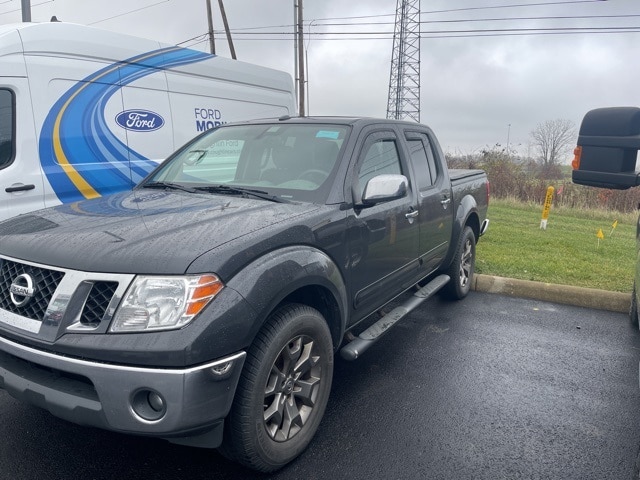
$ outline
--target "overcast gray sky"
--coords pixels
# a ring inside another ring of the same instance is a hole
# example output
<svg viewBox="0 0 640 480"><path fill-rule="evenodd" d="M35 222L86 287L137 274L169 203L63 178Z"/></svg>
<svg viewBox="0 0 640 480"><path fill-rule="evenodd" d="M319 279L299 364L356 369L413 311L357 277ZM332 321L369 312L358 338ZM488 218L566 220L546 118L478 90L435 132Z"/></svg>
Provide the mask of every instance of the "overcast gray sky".
<svg viewBox="0 0 640 480"><path fill-rule="evenodd" d="M583 115L590 109L606 106L640 106L640 0L421 0L422 39L421 44L421 121L433 127L446 152L468 154L508 141L522 155L529 153L529 133L538 123L558 118L570 119L578 128ZM386 111L396 0L304 0L305 29L313 35L306 41L309 75L310 115L360 115L385 117ZM53 14L63 21L83 24L208 51L206 0L31 0L33 21L48 21ZM293 73L293 0L224 0L238 59ZM20 0L0 0L0 24L21 21ZM212 0L217 54L230 57L216 0ZM588 33L567 34L569 28L592 28ZM523 35L535 29L544 29L545 34ZM512 32L494 32L497 28Z"/></svg>

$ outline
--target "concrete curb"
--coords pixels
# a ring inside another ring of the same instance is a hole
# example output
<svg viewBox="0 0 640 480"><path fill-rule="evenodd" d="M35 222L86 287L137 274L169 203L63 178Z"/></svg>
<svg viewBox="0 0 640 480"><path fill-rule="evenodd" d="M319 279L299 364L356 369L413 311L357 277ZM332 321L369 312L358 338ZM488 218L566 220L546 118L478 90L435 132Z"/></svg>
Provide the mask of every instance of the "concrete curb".
<svg viewBox="0 0 640 480"><path fill-rule="evenodd" d="M479 274L475 274L473 278L471 288L476 291L501 294L557 303L625 313L629 312L631 294L594 289L514 279Z"/></svg>

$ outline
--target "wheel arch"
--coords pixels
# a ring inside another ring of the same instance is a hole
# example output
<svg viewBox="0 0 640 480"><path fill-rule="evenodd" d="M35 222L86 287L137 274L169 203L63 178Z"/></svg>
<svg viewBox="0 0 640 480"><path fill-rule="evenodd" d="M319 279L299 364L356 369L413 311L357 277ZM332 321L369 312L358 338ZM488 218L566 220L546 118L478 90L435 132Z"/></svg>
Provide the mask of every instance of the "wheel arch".
<svg viewBox="0 0 640 480"><path fill-rule="evenodd" d="M469 226L472 230L476 239L476 243L479 238L480 234L480 223L479 216L477 211L472 211L468 216L461 230L463 230L465 226Z"/></svg>
<svg viewBox="0 0 640 480"><path fill-rule="evenodd" d="M343 316L339 305L335 297L327 287L317 284L310 284L298 288L290 293L277 304L273 308L269 313L266 318L274 311L286 304L295 303L306 305L318 310L328 324L335 351L339 348L341 340L344 334L344 323L342 320Z"/></svg>
<svg viewBox="0 0 640 480"><path fill-rule="evenodd" d="M237 291L251 306L255 313L245 344L250 345L257 334L272 313L281 306L288 303L300 303L317 309L323 316L328 324L334 344L334 349L338 348L344 332L347 312L347 290L342 274L333 260L323 252L312 247L301 246L299 247L288 247L276 250L250 264L228 282L227 286Z"/></svg>
<svg viewBox="0 0 640 480"><path fill-rule="evenodd" d="M455 255L458 240L465 227L469 226L473 232L477 243L480 232L480 218L477 203L475 199L472 195L465 195L459 203L454 220L452 228L451 240L450 244L451 246L447 255L441 266L442 271L448 269Z"/></svg>

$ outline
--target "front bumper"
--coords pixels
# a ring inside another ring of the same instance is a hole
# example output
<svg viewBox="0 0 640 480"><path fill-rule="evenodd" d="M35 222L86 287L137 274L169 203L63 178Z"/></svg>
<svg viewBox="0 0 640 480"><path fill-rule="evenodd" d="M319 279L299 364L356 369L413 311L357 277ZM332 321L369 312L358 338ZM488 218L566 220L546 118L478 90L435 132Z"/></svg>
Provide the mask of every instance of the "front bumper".
<svg viewBox="0 0 640 480"><path fill-rule="evenodd" d="M95 362L62 356L32 348L0 337L0 387L16 398L48 410L54 415L77 424L93 426L113 431L164 438L174 442L215 448L221 443L223 420L229 412L246 354L241 352L201 365L181 369L137 367Z"/></svg>

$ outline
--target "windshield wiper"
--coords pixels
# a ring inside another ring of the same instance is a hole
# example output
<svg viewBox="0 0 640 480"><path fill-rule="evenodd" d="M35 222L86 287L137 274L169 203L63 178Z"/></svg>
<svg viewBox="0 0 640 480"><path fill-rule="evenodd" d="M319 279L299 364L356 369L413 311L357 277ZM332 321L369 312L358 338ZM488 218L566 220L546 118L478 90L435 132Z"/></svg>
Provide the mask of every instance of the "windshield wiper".
<svg viewBox="0 0 640 480"><path fill-rule="evenodd" d="M144 188L159 188L168 189L181 190L190 193L195 193L196 189L181 184L163 181L153 181L140 185Z"/></svg>
<svg viewBox="0 0 640 480"><path fill-rule="evenodd" d="M211 193L228 194L235 195L250 196L278 203L292 203L289 200L270 194L266 191L225 185L212 185L210 186L201 186L195 187L196 190L209 192Z"/></svg>

